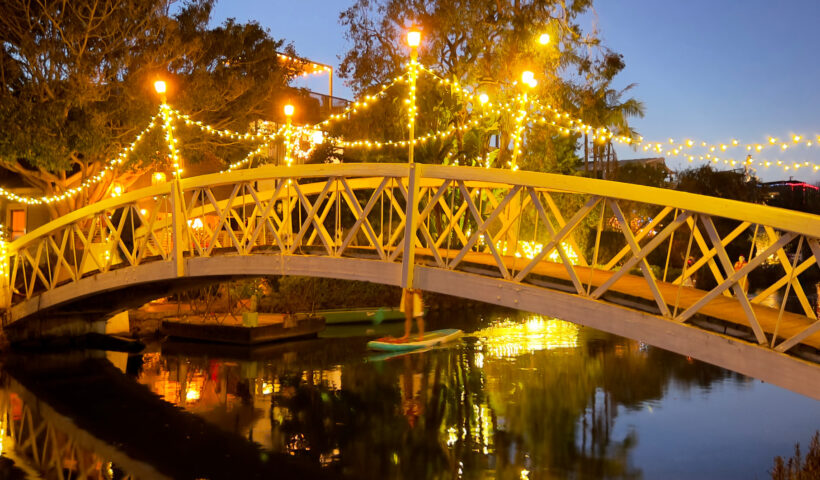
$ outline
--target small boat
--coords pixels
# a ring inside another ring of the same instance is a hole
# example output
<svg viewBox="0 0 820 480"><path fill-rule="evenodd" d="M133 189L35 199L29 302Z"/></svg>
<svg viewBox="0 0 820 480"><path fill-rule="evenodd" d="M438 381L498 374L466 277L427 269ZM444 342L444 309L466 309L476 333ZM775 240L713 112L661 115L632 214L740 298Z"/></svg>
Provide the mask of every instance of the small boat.
<svg viewBox="0 0 820 480"><path fill-rule="evenodd" d="M386 322L404 320L404 314L398 308L390 307L382 307L378 308L353 308L335 309L319 310L314 312L316 315L324 317L326 325L330 325L356 323L370 323L377 324L382 322Z"/></svg>
<svg viewBox="0 0 820 480"><path fill-rule="evenodd" d="M393 337L385 337L374 340L367 343L368 348L374 350L393 352L410 351L442 344L452 341L458 338L462 335L462 331L458 329L444 329L429 332L425 332L422 340L414 340L402 341Z"/></svg>

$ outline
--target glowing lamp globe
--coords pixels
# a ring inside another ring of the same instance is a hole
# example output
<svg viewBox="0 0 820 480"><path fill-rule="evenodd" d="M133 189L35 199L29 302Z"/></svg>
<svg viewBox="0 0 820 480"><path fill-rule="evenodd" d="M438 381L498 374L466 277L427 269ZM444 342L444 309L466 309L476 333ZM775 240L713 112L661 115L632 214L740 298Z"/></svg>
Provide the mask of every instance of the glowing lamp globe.
<svg viewBox="0 0 820 480"><path fill-rule="evenodd" d="M534 77L534 73L530 71L524 71L522 74L522 83L523 83L531 87L533 87L538 84Z"/></svg>
<svg viewBox="0 0 820 480"><path fill-rule="evenodd" d="M421 33L417 28L412 28L407 34L407 43L411 48L416 48L420 45Z"/></svg>
<svg viewBox="0 0 820 480"><path fill-rule="evenodd" d="M289 117L293 115L295 111L295 107L293 106L294 105L288 104L284 106L284 111L285 115Z"/></svg>
<svg viewBox="0 0 820 480"><path fill-rule="evenodd" d="M311 139L312 143L318 145L323 143L324 139L324 135L322 131L318 130L317 130L312 133Z"/></svg>
<svg viewBox="0 0 820 480"><path fill-rule="evenodd" d="M546 33L539 35L538 42L542 45L547 45L550 41L550 35Z"/></svg>
<svg viewBox="0 0 820 480"><path fill-rule="evenodd" d="M486 104L489 100L489 96L485 93L481 93L479 96L479 102L482 104Z"/></svg>
<svg viewBox="0 0 820 480"><path fill-rule="evenodd" d="M152 176L152 185L155 185L163 183L166 181L166 174L162 172L155 172Z"/></svg>
<svg viewBox="0 0 820 480"><path fill-rule="evenodd" d="M162 94L166 93L167 85L166 87L166 82L162 80L158 80L154 82L154 86L155 90L158 94Z"/></svg>

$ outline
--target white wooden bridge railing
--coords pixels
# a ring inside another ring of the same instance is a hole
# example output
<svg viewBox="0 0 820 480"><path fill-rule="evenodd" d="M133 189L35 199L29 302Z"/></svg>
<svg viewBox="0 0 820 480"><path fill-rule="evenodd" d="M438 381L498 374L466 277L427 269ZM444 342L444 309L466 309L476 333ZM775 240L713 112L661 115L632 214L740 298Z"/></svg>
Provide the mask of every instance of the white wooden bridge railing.
<svg viewBox="0 0 820 480"><path fill-rule="evenodd" d="M801 284L801 278L817 278L820 249L820 216L674 191L578 177L466 167L394 164L351 164L261 168L201 176L142 189L83 208L50 223L9 244L8 285L11 322L25 316L14 312L45 293L64 289L61 299L70 298L70 287L90 277L158 262L173 263L177 276L184 276L188 260L208 257L265 255L368 259L401 267L401 275L373 280L398 285L419 285L414 277L421 267L497 278L497 282L564 292L580 300L626 304L678 323L693 322L693 318L708 317L748 331L753 342L781 353L800 347L820 348L820 326L812 299L814 285ZM745 264L732 264L740 254L750 259ZM456 286L444 293L459 294Z"/></svg>

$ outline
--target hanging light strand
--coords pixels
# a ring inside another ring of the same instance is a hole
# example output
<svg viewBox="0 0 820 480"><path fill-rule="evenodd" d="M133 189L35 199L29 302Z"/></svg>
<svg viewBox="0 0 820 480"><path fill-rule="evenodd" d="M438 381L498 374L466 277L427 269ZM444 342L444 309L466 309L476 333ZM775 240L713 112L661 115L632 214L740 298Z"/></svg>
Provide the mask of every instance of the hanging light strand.
<svg viewBox="0 0 820 480"><path fill-rule="evenodd" d="M405 73L394 78L389 82L382 84L377 93L366 95L359 100L352 102L339 114L332 114L325 120L315 125L315 127L329 126L332 123L344 120L348 120L352 115L359 113L367 109L383 98L387 93L390 88L401 82L406 80L409 72Z"/></svg>
<svg viewBox="0 0 820 480"><path fill-rule="evenodd" d="M38 205L49 204L70 199L94 185L100 182L103 178L129 158L131 152L138 146L141 141L153 128L157 126L157 119L159 114L152 117L146 127L137 135L132 143L124 148L113 158L104 165L100 172L95 175L84 180L80 185L67 189L60 194L39 196L40 197L18 195L0 186L0 197L8 199L14 202L22 203L28 205Z"/></svg>

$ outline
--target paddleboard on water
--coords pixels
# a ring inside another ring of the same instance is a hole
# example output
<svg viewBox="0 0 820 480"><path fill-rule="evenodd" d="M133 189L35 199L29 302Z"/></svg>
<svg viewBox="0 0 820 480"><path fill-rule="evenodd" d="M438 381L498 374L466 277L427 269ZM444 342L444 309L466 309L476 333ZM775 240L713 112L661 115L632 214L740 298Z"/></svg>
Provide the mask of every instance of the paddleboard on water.
<svg viewBox="0 0 820 480"><path fill-rule="evenodd" d="M409 351L433 346L453 341L462 335L462 331L458 329L445 329L425 332L423 340L419 340L416 335L411 336L409 341L402 342L395 338L391 337L385 337L374 340L367 343L369 349L382 351L393 352Z"/></svg>

